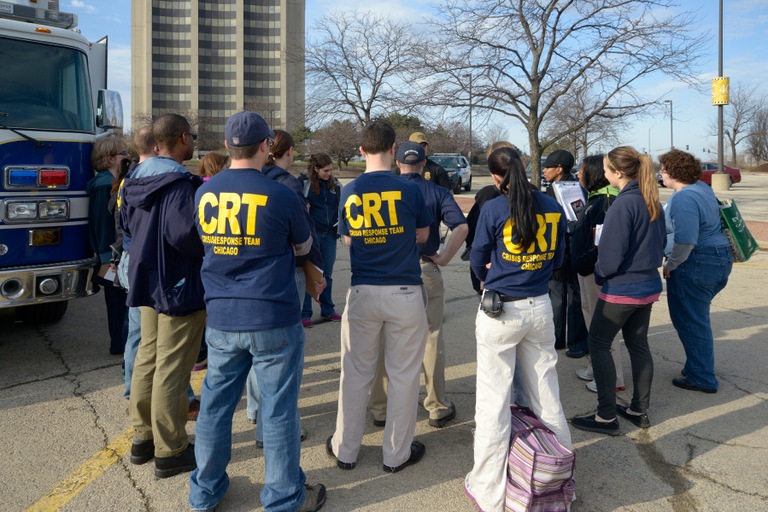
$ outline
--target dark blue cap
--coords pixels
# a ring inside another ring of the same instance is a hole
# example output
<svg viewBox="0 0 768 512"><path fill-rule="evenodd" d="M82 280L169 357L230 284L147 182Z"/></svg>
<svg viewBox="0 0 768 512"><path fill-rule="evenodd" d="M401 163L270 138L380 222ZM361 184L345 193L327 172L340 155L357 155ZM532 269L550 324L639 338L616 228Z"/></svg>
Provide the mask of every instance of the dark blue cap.
<svg viewBox="0 0 768 512"><path fill-rule="evenodd" d="M401 144L398 148L396 154L396 160L401 163L411 165L420 163L426 159L425 151L422 145L416 142L407 141Z"/></svg>
<svg viewBox="0 0 768 512"><path fill-rule="evenodd" d="M259 115L253 112L247 111L241 111L231 116L227 121L225 128L225 139L229 147L241 147L254 145L259 143L268 138L274 138L275 134L269 127L264 119Z"/></svg>

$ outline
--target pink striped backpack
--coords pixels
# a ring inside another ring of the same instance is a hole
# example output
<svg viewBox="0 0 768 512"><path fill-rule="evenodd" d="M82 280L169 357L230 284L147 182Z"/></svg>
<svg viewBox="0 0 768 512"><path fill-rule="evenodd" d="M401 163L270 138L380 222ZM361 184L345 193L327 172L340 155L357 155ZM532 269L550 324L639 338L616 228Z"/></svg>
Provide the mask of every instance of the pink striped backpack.
<svg viewBox="0 0 768 512"><path fill-rule="evenodd" d="M574 498L575 483L573 477L575 466L575 453L558 442L554 433L541 422L529 409L511 405L512 433L508 458L505 512L567 512Z"/></svg>

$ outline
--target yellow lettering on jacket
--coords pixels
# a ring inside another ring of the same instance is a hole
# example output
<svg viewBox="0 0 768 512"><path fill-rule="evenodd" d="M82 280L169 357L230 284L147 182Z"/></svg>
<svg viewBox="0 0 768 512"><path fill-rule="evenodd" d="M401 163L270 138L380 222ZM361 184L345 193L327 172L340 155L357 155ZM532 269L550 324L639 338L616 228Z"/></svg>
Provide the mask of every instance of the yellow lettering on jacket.
<svg viewBox="0 0 768 512"><path fill-rule="evenodd" d="M544 215L537 214L537 219L538 229L536 235L536 239L525 251L527 253L552 251L556 250L558 231L558 223L562 214L555 212L551 212ZM506 249L513 254L520 254L524 252L524 249L521 245L513 241L512 231L514 224L510 217L505 224L503 230L503 239ZM549 241L546 237L548 226L551 226L550 237Z"/></svg>
<svg viewBox="0 0 768 512"><path fill-rule="evenodd" d="M217 195L211 192L207 192L201 197L198 209L199 222L204 233L209 234L218 233L216 234L242 235L241 228L238 218L241 210L245 206L246 220L245 233L248 237L256 234L257 207L267 205L268 196L259 194L242 194L222 192ZM206 210L209 206L213 211L207 219Z"/></svg>
<svg viewBox="0 0 768 512"><path fill-rule="evenodd" d="M345 204L345 213L350 228L355 229L394 226L398 225L397 206L397 202L402 199L402 193L399 191L387 191L380 193L373 192L361 194L363 196L353 195L349 196ZM385 223L381 212L383 204L386 204L389 220L389 224ZM353 204L359 211L355 214L352 209Z"/></svg>

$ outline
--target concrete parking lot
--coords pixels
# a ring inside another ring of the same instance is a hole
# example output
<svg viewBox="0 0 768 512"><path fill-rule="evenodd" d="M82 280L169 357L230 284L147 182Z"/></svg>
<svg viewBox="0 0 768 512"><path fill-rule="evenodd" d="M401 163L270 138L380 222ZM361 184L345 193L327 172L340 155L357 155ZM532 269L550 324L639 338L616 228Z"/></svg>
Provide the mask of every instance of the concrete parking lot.
<svg viewBox="0 0 768 512"><path fill-rule="evenodd" d="M642 431L623 421L623 436L612 438L572 429L577 459L575 511L768 511L768 380L765 361L768 357L768 252L760 251L748 262L735 265L729 284L713 303L712 314L720 392L711 395L677 389L670 383L683 366L684 353L669 318L665 294L653 310L650 335L655 364L655 375L649 415L653 427ZM0 479L4 491L0 511L175 511L187 509L188 476L156 480L151 464L133 467L126 456L130 435L119 357L109 355L104 299L99 295L71 303L67 315L57 325L41 326L18 324L8 310L0 310ZM457 419L440 430L429 427L427 413L420 409L416 436L428 447L424 461L397 474L385 474L381 468L381 430L368 423L356 470L342 472L325 454L324 440L334 430L339 380L339 323L317 324L307 332L305 371L299 405L303 423L310 435L302 445L302 463L309 483L323 482L329 490L325 511L474 511L463 491L463 477L472 467L472 437L475 396L475 348L474 325L477 302L469 281L468 264L456 258L445 270L446 294L445 320L448 393L457 406ZM244 399L235 416L230 489L217 511L261 511L258 497L264 477L262 454L255 446L253 426L245 420ZM584 361L568 359L562 353L557 365L566 417L589 412L596 406L596 398L574 374ZM735 197L746 219L764 222L768 197L768 175L744 175L744 181L720 197ZM334 276L334 298L341 312L349 279L349 253L340 245ZM475 179L474 192L458 195L463 202L482 186L484 180ZM193 384L198 391L204 372L193 373ZM629 359L624 348L624 375L630 376ZM618 397L625 404L631 396L630 387Z"/></svg>

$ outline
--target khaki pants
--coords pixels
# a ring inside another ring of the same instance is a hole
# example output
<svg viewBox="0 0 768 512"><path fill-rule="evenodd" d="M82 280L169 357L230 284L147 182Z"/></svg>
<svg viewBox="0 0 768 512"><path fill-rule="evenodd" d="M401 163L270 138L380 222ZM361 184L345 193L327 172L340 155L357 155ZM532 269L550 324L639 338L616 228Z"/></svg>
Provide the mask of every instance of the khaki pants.
<svg viewBox="0 0 768 512"><path fill-rule="evenodd" d="M152 308L141 307L141 342L136 356L132 378L129 410L135 437L140 440L154 440L156 457L168 457L176 455L185 450L189 444L185 426L187 419L189 403L186 391L190 381L190 374L198 354L206 320L206 312L202 310L183 317L175 317L159 314Z"/></svg>
<svg viewBox="0 0 768 512"><path fill-rule="evenodd" d="M444 311L444 288L442 275L439 267L432 262L421 262L421 275L428 300L426 310L429 331L422 365L425 379L426 397L423 404L425 409L429 412L430 419L439 419L451 413L450 403L446 397L444 340L442 330ZM388 378L384 366L383 358L380 357L376 375L372 385L369 403L369 408L375 420L386 420L386 414Z"/></svg>
<svg viewBox="0 0 768 512"><path fill-rule="evenodd" d="M423 358L427 329L423 290L420 285L387 286L359 285L349 288L341 328L341 376L336 430L332 439L332 448L338 459L344 462L356 462L364 433L368 395L383 345L385 367L389 376L387 410L387 423L384 431L382 451L384 464L393 467L400 465L410 458L411 444L415 431L418 403L420 364Z"/></svg>

